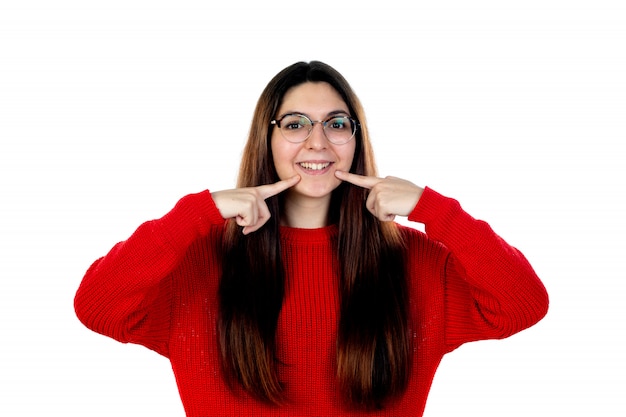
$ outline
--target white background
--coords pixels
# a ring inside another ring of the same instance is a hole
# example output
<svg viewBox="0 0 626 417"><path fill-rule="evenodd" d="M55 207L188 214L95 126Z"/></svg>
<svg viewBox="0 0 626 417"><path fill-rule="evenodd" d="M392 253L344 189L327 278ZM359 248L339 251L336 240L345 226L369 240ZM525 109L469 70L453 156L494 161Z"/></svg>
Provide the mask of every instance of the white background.
<svg viewBox="0 0 626 417"><path fill-rule="evenodd" d="M624 1L400 1L368 2L110 1L0 1L0 416L60 415L184 416L168 360L140 347L121 344L85 329L73 315L73 295L87 267L118 241L126 238L142 221L162 216L186 193L232 187L255 102L270 77L296 60L323 60L338 69L351 83L366 108L381 175L400 176L458 199L473 216L487 220L508 242L524 251L552 295L550 314L538 325L509 339L469 344L446 356L434 381L425 416L507 416L626 415L626 367L622 343L625 331L624 282L626 91L626 8Z"/></svg>

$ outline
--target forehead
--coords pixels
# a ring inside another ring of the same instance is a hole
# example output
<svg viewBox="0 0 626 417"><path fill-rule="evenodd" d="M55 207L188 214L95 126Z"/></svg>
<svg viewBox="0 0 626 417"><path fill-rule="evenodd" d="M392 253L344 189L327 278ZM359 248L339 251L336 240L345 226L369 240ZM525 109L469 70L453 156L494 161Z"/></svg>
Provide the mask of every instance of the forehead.
<svg viewBox="0 0 626 417"><path fill-rule="evenodd" d="M338 92L329 84L325 82L307 82L302 84L295 86L288 90L284 96L279 111L280 113L291 112L298 112L315 116L322 116L332 112L341 111L348 112L348 107Z"/></svg>

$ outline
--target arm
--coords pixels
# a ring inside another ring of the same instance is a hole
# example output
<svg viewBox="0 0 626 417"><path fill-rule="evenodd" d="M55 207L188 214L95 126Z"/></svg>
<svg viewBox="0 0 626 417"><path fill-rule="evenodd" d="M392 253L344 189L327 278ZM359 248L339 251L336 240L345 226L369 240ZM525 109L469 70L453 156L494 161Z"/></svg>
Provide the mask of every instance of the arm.
<svg viewBox="0 0 626 417"><path fill-rule="evenodd" d="M463 210L457 201L443 196L426 187L414 209L408 216L409 220L424 223L428 237L442 243L450 252L446 265L445 280L446 342L451 350L463 343L475 340L507 337L535 324L548 312L548 296L545 288L523 254L500 238L487 223L475 219Z"/></svg>
<svg viewBox="0 0 626 417"><path fill-rule="evenodd" d="M381 221L392 221L396 215L407 216L409 220L424 223L428 237L443 244L450 251L444 271L446 327L446 341L451 350L463 343L474 340L507 337L536 323L547 313L548 297L545 288L524 256L516 249L510 246L493 231L487 223L473 218L463 210L457 201L443 196L428 188L423 189L408 181L394 177L378 178L337 171L335 175L340 179L371 190L365 205L368 210Z"/></svg>
<svg viewBox="0 0 626 417"><path fill-rule="evenodd" d="M168 275L182 260L188 247L197 239L212 232L219 233L224 222L208 191L183 197L170 212L160 219L145 222L126 240L115 245L107 255L95 261L87 271L76 293L74 303L76 313L81 322L90 329L113 338L121 342L130 342L142 344L166 356L169 330L170 304Z"/></svg>
<svg viewBox="0 0 626 417"><path fill-rule="evenodd" d="M160 219L143 223L126 241L118 243L106 256L94 262L88 270L76 294L74 303L77 316L88 328L122 342L138 343L167 356L172 293L170 274L178 267L184 267L183 261L188 248L199 239L211 235L208 239L221 241L225 219L232 218L242 227L242 233L252 233L265 224L270 214L265 202L266 198L273 196L296 184L300 178L295 176L289 179L256 187L219 191L212 194L207 191L183 197L170 212Z"/></svg>

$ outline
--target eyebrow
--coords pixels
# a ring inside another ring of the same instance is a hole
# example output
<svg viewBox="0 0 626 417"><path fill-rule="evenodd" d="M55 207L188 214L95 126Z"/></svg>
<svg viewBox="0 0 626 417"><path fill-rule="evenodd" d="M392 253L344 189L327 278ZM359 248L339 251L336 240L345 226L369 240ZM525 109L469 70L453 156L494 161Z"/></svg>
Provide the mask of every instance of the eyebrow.
<svg viewBox="0 0 626 417"><path fill-rule="evenodd" d="M333 116L340 115L345 115L349 117L352 117L348 111L344 110L335 110L328 113L327 114L324 118L325 119L326 119ZM306 116L310 119L312 120L311 116L308 114L304 112L300 111L294 111L296 110L292 111L286 111L281 114L280 115L277 119L283 118L285 116L291 114L298 114Z"/></svg>

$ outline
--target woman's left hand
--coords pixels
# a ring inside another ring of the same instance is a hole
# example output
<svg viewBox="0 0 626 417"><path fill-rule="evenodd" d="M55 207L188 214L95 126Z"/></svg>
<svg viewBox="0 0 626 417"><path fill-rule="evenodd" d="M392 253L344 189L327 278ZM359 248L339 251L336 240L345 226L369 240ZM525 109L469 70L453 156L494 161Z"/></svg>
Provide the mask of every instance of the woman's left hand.
<svg viewBox="0 0 626 417"><path fill-rule="evenodd" d="M390 176L383 178L359 175L342 171L336 171L335 176L339 179L370 190L370 193L366 202L367 209L376 217L382 221L390 221L394 220L396 215L407 217L415 207L423 192L422 188L406 180L399 178Z"/></svg>

